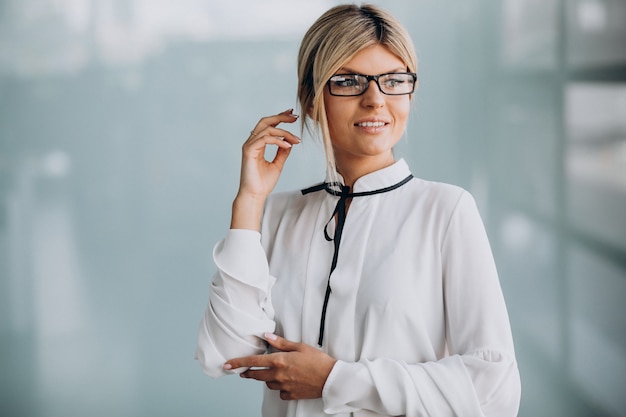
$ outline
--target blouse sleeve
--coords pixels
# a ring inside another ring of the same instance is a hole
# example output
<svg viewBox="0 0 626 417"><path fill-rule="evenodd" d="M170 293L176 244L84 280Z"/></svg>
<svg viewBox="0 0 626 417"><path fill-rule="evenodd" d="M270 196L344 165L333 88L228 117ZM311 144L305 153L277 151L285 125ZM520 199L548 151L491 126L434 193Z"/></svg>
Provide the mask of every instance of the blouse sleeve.
<svg viewBox="0 0 626 417"><path fill-rule="evenodd" d="M215 378L232 372L225 372L222 368L225 361L234 358L264 353L267 349L263 337L266 332L273 332L275 328L273 307L271 302L270 291L275 280L270 275L266 256L260 242L260 234L254 231L230 229L227 234L226 238L215 246L213 256L217 269L211 283L208 304L200 324L195 359L199 361L205 373Z"/></svg>
<svg viewBox="0 0 626 417"><path fill-rule="evenodd" d="M474 200L469 193L463 192L452 214L443 239L441 249L446 321L446 342L449 355L438 361L422 363L409 363L387 358L364 360L354 363L338 361L329 376L323 390L325 413L354 412L364 409L387 415L404 415L408 417L437 416L517 416L520 397L520 382L508 317L489 243Z"/></svg>

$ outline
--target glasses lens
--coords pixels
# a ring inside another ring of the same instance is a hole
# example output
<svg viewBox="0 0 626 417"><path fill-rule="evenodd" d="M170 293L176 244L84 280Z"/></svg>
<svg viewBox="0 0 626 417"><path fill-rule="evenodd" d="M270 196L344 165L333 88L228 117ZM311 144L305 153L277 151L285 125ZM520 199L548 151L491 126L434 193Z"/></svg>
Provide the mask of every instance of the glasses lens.
<svg viewBox="0 0 626 417"><path fill-rule="evenodd" d="M398 95L409 94L414 91L415 81L413 74L407 73L394 73L390 74L385 74L380 76L378 82L383 93L391 95Z"/></svg>
<svg viewBox="0 0 626 417"><path fill-rule="evenodd" d="M347 75L338 75L330 78L329 85L331 94L338 95L346 95L344 96L358 95L362 94L366 87L368 82L366 78L355 74L351 74Z"/></svg>

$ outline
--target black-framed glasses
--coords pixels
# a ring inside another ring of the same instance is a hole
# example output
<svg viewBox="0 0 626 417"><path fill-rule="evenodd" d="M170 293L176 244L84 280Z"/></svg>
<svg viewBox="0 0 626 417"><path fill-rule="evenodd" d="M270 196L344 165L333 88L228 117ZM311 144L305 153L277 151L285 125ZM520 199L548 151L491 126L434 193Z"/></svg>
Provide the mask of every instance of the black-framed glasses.
<svg viewBox="0 0 626 417"><path fill-rule="evenodd" d="M328 82L329 91L331 95L338 96L357 96L363 94L368 88L372 80L376 82L381 92L388 95L404 95L414 93L417 77L416 73L402 72L397 73L388 73L376 75L352 74L340 74L332 76Z"/></svg>

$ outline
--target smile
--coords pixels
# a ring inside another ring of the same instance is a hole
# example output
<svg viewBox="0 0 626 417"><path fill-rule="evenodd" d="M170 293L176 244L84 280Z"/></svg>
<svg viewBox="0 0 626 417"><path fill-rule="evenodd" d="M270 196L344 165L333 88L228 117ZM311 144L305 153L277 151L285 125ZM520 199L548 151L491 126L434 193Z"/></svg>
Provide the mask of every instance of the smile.
<svg viewBox="0 0 626 417"><path fill-rule="evenodd" d="M355 124L360 127L382 127L386 125L386 123L384 122L363 122Z"/></svg>

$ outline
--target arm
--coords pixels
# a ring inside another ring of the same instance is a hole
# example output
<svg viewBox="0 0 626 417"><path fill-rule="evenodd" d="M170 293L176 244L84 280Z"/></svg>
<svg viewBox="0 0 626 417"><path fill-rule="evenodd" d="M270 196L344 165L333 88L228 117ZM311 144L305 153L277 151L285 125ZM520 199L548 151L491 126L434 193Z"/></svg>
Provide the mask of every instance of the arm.
<svg viewBox="0 0 626 417"><path fill-rule="evenodd" d="M206 374L216 377L226 374L222 367L225 361L233 356L259 354L267 350L262 338L264 333L274 331L273 312L270 295L270 290L274 280L270 275L266 258L260 243L260 236L258 232L246 230L230 230L225 239L216 245L213 254L218 270L213 278L209 295L209 302L201 321L195 357L200 363Z"/></svg>
<svg viewBox="0 0 626 417"><path fill-rule="evenodd" d="M209 302L199 328L197 348L195 356L207 374L216 377L225 373L222 367L226 360L235 356L257 354L265 351L265 343L262 338L263 334L274 330L273 314L270 293L274 280L269 274L268 262L260 242L259 226L265 200L276 184L293 144L300 143L299 139L290 133L275 127L282 122L292 123L298 119L289 111L261 119L242 148L242 164L239 190L232 207L231 229L224 240L216 245L213 256L218 270L212 280ZM273 161L265 161L265 150L268 145L275 145L279 148Z"/></svg>
<svg viewBox="0 0 626 417"><path fill-rule="evenodd" d="M467 415L476 416L514 416L517 412L520 394L520 383L507 314L487 237L474 202L469 193L463 193L451 217L441 247L446 319L446 337L449 356L437 361L411 364L390 358L382 358L351 363L340 361L336 363L325 384L323 394L325 410L329 414L367 409L384 415L437 416Z"/></svg>
<svg viewBox="0 0 626 417"><path fill-rule="evenodd" d="M289 110L277 115L264 118L259 122L242 148L242 161L239 190L233 203L231 223L231 229L245 229L259 231L264 204L267 197L275 187L293 145L300 143L300 139L289 132L275 127L280 123L284 122L293 123L299 118ZM268 145L276 145L278 149L272 162L265 160L265 150Z"/></svg>

